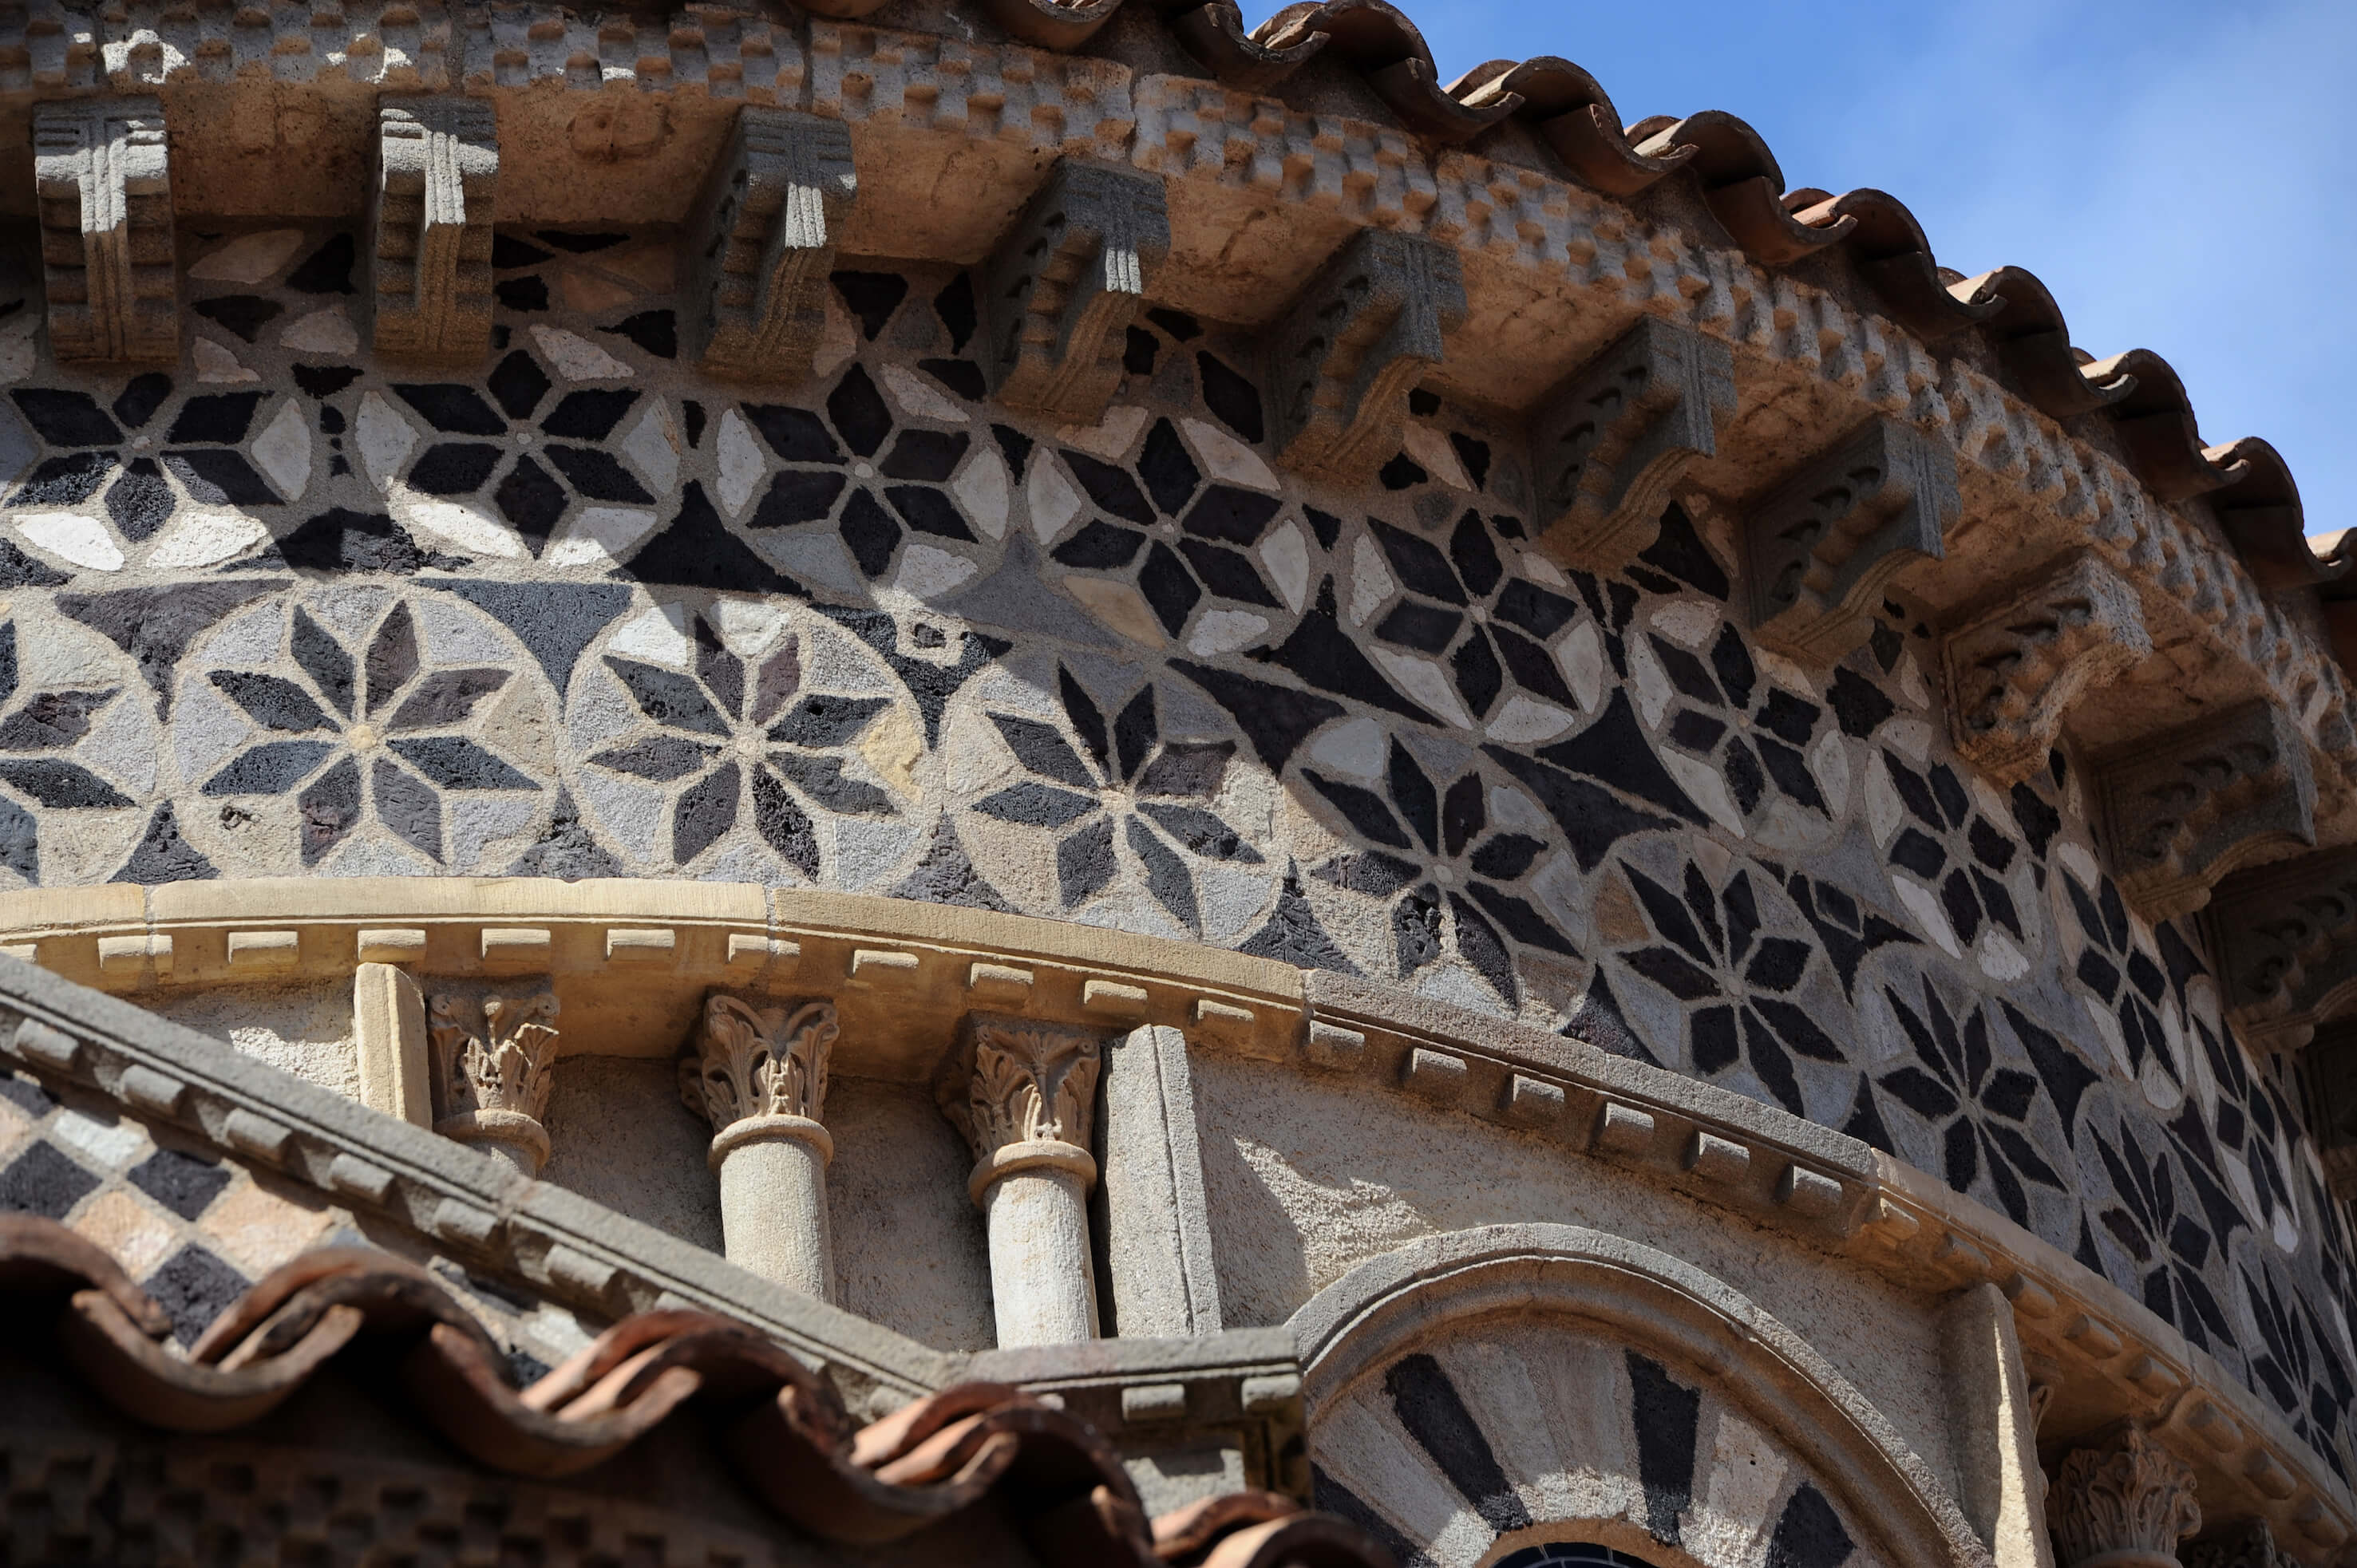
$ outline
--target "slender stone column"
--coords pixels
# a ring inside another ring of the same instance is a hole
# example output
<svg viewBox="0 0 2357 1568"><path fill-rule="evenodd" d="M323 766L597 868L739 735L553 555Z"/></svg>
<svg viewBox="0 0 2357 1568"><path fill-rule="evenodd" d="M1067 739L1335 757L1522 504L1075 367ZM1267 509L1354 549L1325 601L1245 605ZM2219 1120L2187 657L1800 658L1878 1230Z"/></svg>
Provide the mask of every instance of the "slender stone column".
<svg viewBox="0 0 2357 1568"><path fill-rule="evenodd" d="M542 1121L551 1091L559 1034L554 1025L559 1003L552 992L522 996L488 995L479 1000L441 993L430 999L428 1029L435 1050L435 1131L455 1140L477 1144L502 1158L528 1176L535 1176L549 1155L549 1138Z"/></svg>
<svg viewBox="0 0 2357 1568"><path fill-rule="evenodd" d="M2177 1546L2201 1528L2194 1477L2189 1467L2136 1426L2126 1424L2098 1444L2075 1450L2064 1458L2047 1497L2047 1511L2056 1562L2063 1568L2178 1568Z"/></svg>
<svg viewBox="0 0 2357 1568"><path fill-rule="evenodd" d="M719 1180L725 1251L728 1259L751 1272L824 1300L833 1299L834 1275L825 1184L834 1142L822 1122L829 1054L840 1030L834 1007L824 1003L759 1010L736 996L716 993L707 998L695 1050L680 1063L682 1095L689 1109L708 1120L716 1131L708 1159Z"/></svg>
<svg viewBox="0 0 2357 1568"><path fill-rule="evenodd" d="M1096 1337L1098 1318L1090 1248L1087 1195L1098 1171L1087 1146L1102 1056L1101 1040L1084 1032L1018 1019L970 1015L961 1051L939 1089L942 1106L972 1145L978 1161L969 1179L969 1195L985 1213L998 1345L1005 1348L1082 1341Z"/></svg>

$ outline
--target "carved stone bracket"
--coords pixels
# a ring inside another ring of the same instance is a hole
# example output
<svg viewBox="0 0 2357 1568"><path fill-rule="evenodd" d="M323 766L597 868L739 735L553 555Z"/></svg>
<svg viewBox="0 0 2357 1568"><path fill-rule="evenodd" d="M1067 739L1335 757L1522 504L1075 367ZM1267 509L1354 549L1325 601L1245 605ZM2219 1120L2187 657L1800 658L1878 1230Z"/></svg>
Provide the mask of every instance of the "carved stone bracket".
<svg viewBox="0 0 2357 1568"><path fill-rule="evenodd" d="M40 228L48 329L53 354L61 361L175 363L179 357L178 284L166 128L162 104L153 97L44 102L33 107L34 175Z"/></svg>
<svg viewBox="0 0 2357 1568"><path fill-rule="evenodd" d="M1679 478L1692 460L1716 454L1716 423L1737 405L1732 353L1723 342L1649 316L1540 403L1531 420L1530 439L1543 514L1552 518L1547 541L1578 557L1616 553L1629 534L1659 516Z"/></svg>
<svg viewBox="0 0 2357 1568"><path fill-rule="evenodd" d="M549 1154L549 1138L542 1122L553 1085L553 1068L558 1046L557 997L549 991L521 996L487 995L479 1001L449 993L435 993L428 1004L428 1030L434 1047L435 1131L457 1141L488 1144L529 1175L536 1175Z"/></svg>
<svg viewBox="0 0 2357 1568"><path fill-rule="evenodd" d="M2096 766L2104 833L2122 893L2150 920L2172 918L2203 907L2219 880L2242 867L2284 857L2315 843L2316 788L2305 742L2291 714L2271 703L2259 700L2152 740L2137 742Z"/></svg>
<svg viewBox="0 0 2357 1568"><path fill-rule="evenodd" d="M2100 1445L2077 1449L2065 1457L2048 1493L2046 1512L2060 1568L2081 1568L2099 1562L2107 1568L2177 1568L2177 1546L2201 1528L2194 1477L2189 1467L2132 1424Z"/></svg>
<svg viewBox="0 0 2357 1568"><path fill-rule="evenodd" d="M980 273L982 306L987 317L985 365L994 393L1005 403L1089 424L1100 420L1124 374L1125 336L1172 242L1162 181L1140 171L1069 159L1062 160Z"/></svg>
<svg viewBox="0 0 2357 1568"><path fill-rule="evenodd" d="M2344 1201L2357 1201L2357 1030L2342 1027L2316 1039L2304 1058L2311 1093L2310 1127L2329 1189Z"/></svg>
<svg viewBox="0 0 2357 1568"><path fill-rule="evenodd" d="M1943 656L1954 745L1968 761L1998 783L2020 782L2044 765L2069 710L2086 692L2117 678L2154 651L2135 589L2115 572L2089 554L2077 554L1946 637Z"/></svg>
<svg viewBox="0 0 2357 1568"><path fill-rule="evenodd" d="M1429 240L1372 228L1356 233L1295 302L1273 337L1269 360L1274 435L1282 462L1304 474L1346 483L1362 482L1400 450L1410 390L1444 357L1446 334L1462 324L1469 306L1456 252Z"/></svg>
<svg viewBox="0 0 2357 1568"><path fill-rule="evenodd" d="M1893 575L1917 561L1942 557L1943 532L1962 509L1953 448L1892 419L1878 417L1832 451L1792 474L1751 511L1745 523L1754 623L1760 642L1807 663L1832 663L1863 644L1871 633L1873 617Z"/></svg>
<svg viewBox="0 0 2357 1568"><path fill-rule="evenodd" d="M381 105L369 224L373 347L378 354L432 362L458 363L482 359L490 350L492 307L491 252L499 164L495 113L490 102L451 96L385 100Z"/></svg>
<svg viewBox="0 0 2357 1568"><path fill-rule="evenodd" d="M805 379L825 321L826 295L838 236L857 191L850 131L845 122L748 104L740 109L730 138L712 172L688 234L696 274L691 290L690 349L707 373L749 381L790 382Z"/></svg>
<svg viewBox="0 0 2357 1568"><path fill-rule="evenodd" d="M807 1125L813 1141L833 1147L822 1123L830 1052L840 1032L834 1005L813 1002L791 1010L781 1007L758 1009L736 996L716 993L707 997L696 1049L679 1062L681 1091L687 1108L711 1123L716 1135L712 1158L716 1165L749 1124L774 1123L782 1120Z"/></svg>
<svg viewBox="0 0 2357 1568"><path fill-rule="evenodd" d="M2244 1040L2255 1049L2295 1050L2309 1044L2319 1026L2346 1014L2357 1001L2357 850L2341 850L2286 862L2229 877L2215 891L2211 911L2226 1008Z"/></svg>

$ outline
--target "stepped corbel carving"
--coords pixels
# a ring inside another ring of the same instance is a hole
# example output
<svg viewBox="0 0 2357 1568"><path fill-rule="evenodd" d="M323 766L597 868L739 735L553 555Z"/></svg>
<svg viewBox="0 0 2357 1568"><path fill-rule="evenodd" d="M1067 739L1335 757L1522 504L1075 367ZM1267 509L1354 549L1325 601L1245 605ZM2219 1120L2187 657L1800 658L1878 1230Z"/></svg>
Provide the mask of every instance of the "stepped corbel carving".
<svg viewBox="0 0 2357 1568"><path fill-rule="evenodd" d="M39 103L33 107L34 175L41 239L48 323L52 352L59 361L176 363L179 356L178 283L164 110L155 97L130 97Z"/></svg>
<svg viewBox="0 0 2357 1568"><path fill-rule="evenodd" d="M490 352L493 295L490 260L499 166L496 119L491 102L454 96L384 100L380 106L369 223L373 348L381 355L436 363L459 363L480 360Z"/></svg>
<svg viewBox="0 0 2357 1568"><path fill-rule="evenodd" d="M2304 1059L2312 1096L2310 1128L2330 1190L2344 1201L2357 1200L2357 1029L2343 1026L2316 1038Z"/></svg>
<svg viewBox="0 0 2357 1568"><path fill-rule="evenodd" d="M553 1069L558 1047L558 1000L552 992L522 995L489 994L479 998L438 993L428 1001L428 1030L434 1051L435 1132L458 1141L483 1145L529 1176L536 1175L549 1155L549 1140L543 1120L553 1085Z"/></svg>
<svg viewBox="0 0 2357 1568"><path fill-rule="evenodd" d="M2184 1568L2298 1568L2298 1561L2277 1547L2266 1520L2256 1517L2244 1520L2219 1539L2187 1544L2178 1554Z"/></svg>
<svg viewBox="0 0 2357 1568"><path fill-rule="evenodd" d="M2306 745L2290 714L2273 703L2257 700L2149 741L2137 741L2096 767L2104 834L2122 894L2155 922L2190 912L2206 904L2216 883L2237 869L2285 857L2315 843L2316 788Z"/></svg>
<svg viewBox="0 0 2357 1568"><path fill-rule="evenodd" d="M1080 1341L1096 1336L1094 1273L1091 1263L1087 1194L1099 1174L1090 1149L1103 1046L1096 1035L1020 1018L977 1015L966 1019L960 1046L937 1081L937 1097L944 1112L968 1141L978 1161L969 1179L969 1193L986 1219L999 1348Z"/></svg>
<svg viewBox="0 0 2357 1568"><path fill-rule="evenodd" d="M1142 309L1148 286L1171 246L1166 199L1160 179L1138 171L1067 158L1060 162L980 274L983 309L987 313L985 368L994 393L1006 404L1092 425L1101 418L1122 378L1126 330Z"/></svg>
<svg viewBox="0 0 2357 1568"><path fill-rule="evenodd" d="M1269 357L1274 435L1282 462L1303 474L1343 483L1361 483L1400 450L1410 391L1444 358L1446 334L1462 324L1469 307L1456 252L1423 238L1372 229L1356 233L1298 297L1274 333Z"/></svg>
<svg viewBox="0 0 2357 1568"><path fill-rule="evenodd" d="M1754 624L1760 642L1806 663L1830 664L1864 644L1890 579L1910 564L1943 555L1943 532L1962 509L1953 449L1895 420L1878 417L1841 445L1790 477L1751 511L1746 522Z"/></svg>
<svg viewBox="0 0 2357 1568"><path fill-rule="evenodd" d="M2215 889L2211 909L2225 1006L2245 1042L2256 1049L2289 1051L2307 1046L2319 1026L2345 1015L2357 1004L2357 850L2341 850L2288 861L2231 876Z"/></svg>
<svg viewBox="0 0 2357 1568"><path fill-rule="evenodd" d="M2079 1568L2100 1561L2104 1568L2178 1568L2177 1546L2201 1528L2194 1474L2180 1461L2131 1423L2100 1444L2073 1450L2063 1460L2047 1496L2048 1520L2058 1568Z"/></svg>
<svg viewBox="0 0 2357 1568"><path fill-rule="evenodd" d="M1727 345L1683 327L1648 316L1541 403L1532 418L1530 438L1543 514L1552 518L1547 539L1577 557L1615 553L1627 536L1659 517L1682 473L1693 460L1716 454L1716 423L1737 405L1732 355Z"/></svg>
<svg viewBox="0 0 2357 1568"><path fill-rule="evenodd" d="M751 1272L826 1300L833 1296L833 1267L824 1173L834 1152L833 1138L822 1123L831 1050L840 1033L836 1008L825 1002L759 1009L737 996L716 993L707 996L696 1041L678 1067L683 1099L692 1112L708 1120L716 1133L707 1157L718 1178L726 1256Z"/></svg>
<svg viewBox="0 0 2357 1568"><path fill-rule="evenodd" d="M843 121L750 105L740 108L731 136L709 177L689 234L696 274L692 290L691 351L710 374L750 381L788 383L804 379L825 323L826 296L837 239L857 192L850 129Z"/></svg>
<svg viewBox="0 0 2357 1568"><path fill-rule="evenodd" d="M2045 765L2069 711L2086 693L2120 676L2154 651L2135 589L2092 555L2079 553L1947 636L1943 654L1953 742L1965 759L1999 784L2019 782Z"/></svg>

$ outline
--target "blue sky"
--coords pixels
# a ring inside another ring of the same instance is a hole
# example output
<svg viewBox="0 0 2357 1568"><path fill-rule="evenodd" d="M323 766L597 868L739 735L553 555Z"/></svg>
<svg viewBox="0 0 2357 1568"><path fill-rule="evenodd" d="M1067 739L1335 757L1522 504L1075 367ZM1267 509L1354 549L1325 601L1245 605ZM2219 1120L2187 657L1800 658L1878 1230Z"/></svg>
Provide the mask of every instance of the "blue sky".
<svg viewBox="0 0 2357 1568"><path fill-rule="evenodd" d="M1917 213L1942 263L1971 275L2007 263L2029 267L2053 290L2079 345L2101 358L2138 346L2162 353L2183 376L2208 444L2261 435L2285 453L2300 485L2311 533L2357 525L2357 454L2351 362L2357 355L2357 6L2349 0L2198 5L2174 0L1995 0L1973 5L1692 0L1682 5L1612 6L1551 0L1403 0L1426 30L1446 81L1482 59L1560 54L1594 72L1627 119L1719 108L1746 118L1767 137L1791 186L1886 188Z"/></svg>

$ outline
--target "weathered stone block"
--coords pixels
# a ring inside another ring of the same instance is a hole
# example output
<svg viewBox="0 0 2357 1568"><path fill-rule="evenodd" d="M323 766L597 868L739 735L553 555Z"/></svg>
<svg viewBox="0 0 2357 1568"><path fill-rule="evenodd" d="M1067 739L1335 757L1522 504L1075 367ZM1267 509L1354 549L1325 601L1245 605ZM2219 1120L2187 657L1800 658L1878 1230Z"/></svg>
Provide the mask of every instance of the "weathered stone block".
<svg viewBox="0 0 2357 1568"><path fill-rule="evenodd" d="M1055 166L1046 184L980 272L982 309L986 313L985 367L993 392L1006 404L1093 424L1101 416L1122 379L1125 330L1142 307L1150 281L1171 247L1168 220L1160 179L1134 170L1067 159Z"/></svg>
<svg viewBox="0 0 2357 1568"><path fill-rule="evenodd" d="M1943 534L1962 509L1953 449L1893 419L1878 418L1833 450L1793 473L1752 510L1745 524L1754 625L1760 642L1807 663L1831 663L1863 643L1871 632L1871 618L1892 577L1913 563L1943 555Z"/></svg>
<svg viewBox="0 0 2357 1568"><path fill-rule="evenodd" d="M730 137L709 177L687 236L695 273L690 294L689 342L705 372L743 380L789 383L804 379L825 321L826 294L837 238L856 193L850 128L841 121L748 105L740 110Z"/></svg>
<svg viewBox="0 0 2357 1568"><path fill-rule="evenodd" d="M2085 693L2119 676L2154 651L2136 590L2115 572L2089 554L2076 554L1948 635L1943 658L1955 746L1968 761L1998 782L2018 782L2043 766L2070 709Z"/></svg>
<svg viewBox="0 0 2357 1568"><path fill-rule="evenodd" d="M2308 1044L2319 1026L2347 1014L2357 1000L2357 850L2343 849L2240 874L2221 884L2212 899L2211 926L2216 940L2224 1004L2246 1043L2258 1049L2296 1050Z"/></svg>
<svg viewBox="0 0 2357 1568"><path fill-rule="evenodd" d="M381 105L369 223L374 349L381 355L457 364L481 359L489 353L492 308L490 257L499 166L495 113L489 102L449 97L389 100Z"/></svg>
<svg viewBox="0 0 2357 1568"><path fill-rule="evenodd" d="M2110 845L2120 890L2151 920L2173 918L2206 905L2215 883L2237 869L2288 855L2315 843L2316 788L2306 745L2290 714L2261 700L2154 739L2137 742L2104 760L2096 769L2104 842Z"/></svg>
<svg viewBox="0 0 2357 1568"><path fill-rule="evenodd" d="M135 97L42 103L33 109L36 194L39 217L48 329L53 354L61 361L176 363L179 354L177 261L166 127L162 104L155 98Z"/></svg>
<svg viewBox="0 0 2357 1568"><path fill-rule="evenodd" d="M1694 459L1716 453L1716 423L1737 404L1731 351L1723 342L1649 316L1542 401L1531 418L1530 441L1548 543L1575 558L1615 554L1633 532L1660 514L1681 474Z"/></svg>
<svg viewBox="0 0 2357 1568"><path fill-rule="evenodd" d="M1340 482L1362 482L1398 451L1408 414L1407 394L1444 356L1446 333L1463 323L1468 305L1456 252L1429 240L1381 230L1361 230L1348 242L1294 304L1272 339L1269 362L1274 437L1283 462L1300 472Z"/></svg>

